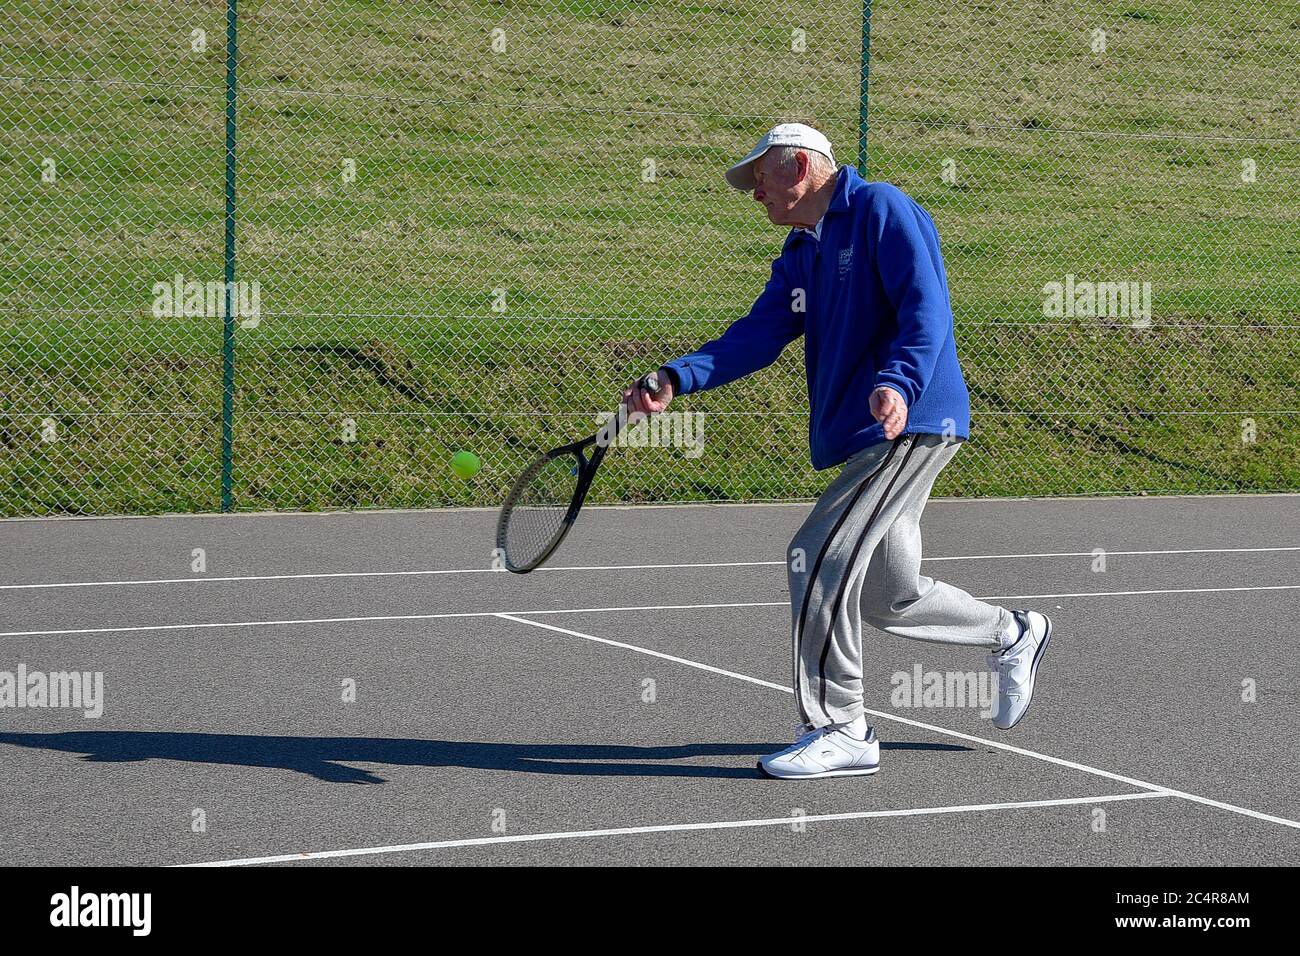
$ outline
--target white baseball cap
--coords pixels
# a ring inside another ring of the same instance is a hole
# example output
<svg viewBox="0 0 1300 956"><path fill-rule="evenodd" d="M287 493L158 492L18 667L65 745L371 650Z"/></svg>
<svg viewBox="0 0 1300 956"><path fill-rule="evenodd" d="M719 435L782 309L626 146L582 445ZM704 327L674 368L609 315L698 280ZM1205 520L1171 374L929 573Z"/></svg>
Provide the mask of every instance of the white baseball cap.
<svg viewBox="0 0 1300 956"><path fill-rule="evenodd" d="M726 171L726 180L735 188L748 191L756 188L751 165L773 147L782 146L800 147L823 154L835 164L830 142L822 133L810 126L799 123L786 123L775 126L760 139L758 143L744 159Z"/></svg>

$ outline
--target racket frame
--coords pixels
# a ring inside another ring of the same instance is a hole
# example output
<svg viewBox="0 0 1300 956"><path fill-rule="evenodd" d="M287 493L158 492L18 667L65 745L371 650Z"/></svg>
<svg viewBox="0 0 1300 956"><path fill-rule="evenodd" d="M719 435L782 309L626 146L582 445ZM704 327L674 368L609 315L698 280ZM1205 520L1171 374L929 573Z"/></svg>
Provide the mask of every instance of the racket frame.
<svg viewBox="0 0 1300 956"><path fill-rule="evenodd" d="M499 514L496 532L496 547L506 569L517 574L528 573L543 564L560 545L574 524L585 500L596 472L617 435L628 427L630 417L626 405L620 404L617 411L601 427L595 434L585 439L555 448L535 458L525 469L509 490ZM506 545L508 523L516 502L522 494L533 475L549 461L568 455L574 456L579 463L578 482L559 529L551 542L536 560L522 566L512 564ZM642 377L637 383L639 387L651 392L659 392L658 373L652 372ZM594 446L589 456L584 453Z"/></svg>

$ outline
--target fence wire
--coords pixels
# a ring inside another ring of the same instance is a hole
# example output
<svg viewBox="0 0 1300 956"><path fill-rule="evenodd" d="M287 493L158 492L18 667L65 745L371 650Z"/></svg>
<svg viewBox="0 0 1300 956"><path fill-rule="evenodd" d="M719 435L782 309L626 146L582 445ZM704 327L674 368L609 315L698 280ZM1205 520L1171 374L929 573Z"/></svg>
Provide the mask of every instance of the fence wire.
<svg viewBox="0 0 1300 956"><path fill-rule="evenodd" d="M973 397L973 438L935 488L949 496L1300 490L1300 4L1277 3L875 0L673 2L473 0L442 2L2 2L0 21L0 513L18 515L495 504L532 451L589 434L624 382L716 335L754 300L784 236L720 175L776 121L807 121L828 134L840 159L903 188L934 215L944 244L961 357ZM767 372L673 406L691 419L691 437L611 456L591 497L603 501L769 500L813 497L827 481L808 466L802 348L796 344ZM483 470L466 480L449 467L458 450L479 455Z"/></svg>

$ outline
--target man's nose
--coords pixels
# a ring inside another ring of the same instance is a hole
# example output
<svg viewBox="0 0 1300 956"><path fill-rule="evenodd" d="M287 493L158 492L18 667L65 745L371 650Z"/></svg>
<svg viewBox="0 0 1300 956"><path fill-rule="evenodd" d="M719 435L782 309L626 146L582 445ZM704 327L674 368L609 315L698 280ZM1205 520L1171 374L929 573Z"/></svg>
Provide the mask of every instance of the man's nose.
<svg viewBox="0 0 1300 956"><path fill-rule="evenodd" d="M756 201L763 202L765 198L765 192L760 188L756 188L753 192L753 197Z"/></svg>

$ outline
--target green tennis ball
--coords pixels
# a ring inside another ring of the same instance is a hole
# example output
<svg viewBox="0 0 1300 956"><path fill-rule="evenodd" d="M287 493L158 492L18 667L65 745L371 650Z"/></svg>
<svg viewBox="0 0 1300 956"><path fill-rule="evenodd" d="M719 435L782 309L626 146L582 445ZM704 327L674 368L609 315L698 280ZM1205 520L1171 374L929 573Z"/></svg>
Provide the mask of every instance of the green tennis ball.
<svg viewBox="0 0 1300 956"><path fill-rule="evenodd" d="M469 479L478 473L481 468L481 461L475 454L465 451L460 451L454 455L451 461L451 468L457 476L463 479Z"/></svg>

